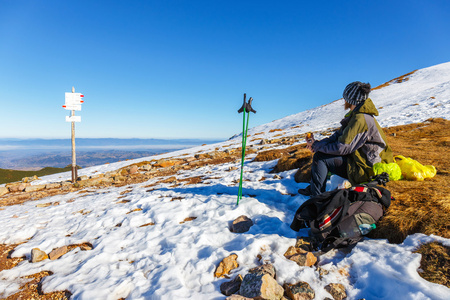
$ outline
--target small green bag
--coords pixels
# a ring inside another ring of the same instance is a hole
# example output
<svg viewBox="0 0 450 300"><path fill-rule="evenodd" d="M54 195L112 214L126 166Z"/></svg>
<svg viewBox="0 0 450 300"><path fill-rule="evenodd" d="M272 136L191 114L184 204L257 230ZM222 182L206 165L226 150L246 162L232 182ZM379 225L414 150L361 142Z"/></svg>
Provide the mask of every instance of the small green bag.
<svg viewBox="0 0 450 300"><path fill-rule="evenodd" d="M389 180L392 181L396 181L401 179L402 177L402 172L400 166L396 163L387 163L389 164L383 163L375 163L373 167L374 174L377 175L381 174L381 173L385 172L389 174Z"/></svg>

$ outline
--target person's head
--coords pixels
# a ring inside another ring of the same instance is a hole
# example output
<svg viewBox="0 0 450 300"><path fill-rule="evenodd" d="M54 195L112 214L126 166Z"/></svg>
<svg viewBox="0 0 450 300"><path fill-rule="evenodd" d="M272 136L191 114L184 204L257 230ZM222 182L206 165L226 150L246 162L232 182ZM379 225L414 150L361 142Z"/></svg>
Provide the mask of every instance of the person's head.
<svg viewBox="0 0 450 300"><path fill-rule="evenodd" d="M343 97L345 101L345 109L353 108L367 99L371 89L371 87L370 83L364 83L357 81L356 81L347 85L343 93Z"/></svg>

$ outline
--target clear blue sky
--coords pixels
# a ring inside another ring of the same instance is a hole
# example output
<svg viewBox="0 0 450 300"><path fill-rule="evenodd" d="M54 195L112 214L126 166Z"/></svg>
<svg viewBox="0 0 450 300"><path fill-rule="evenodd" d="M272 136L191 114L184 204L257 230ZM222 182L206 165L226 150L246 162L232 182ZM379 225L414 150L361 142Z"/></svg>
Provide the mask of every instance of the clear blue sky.
<svg viewBox="0 0 450 300"><path fill-rule="evenodd" d="M70 123L65 123L64 94L73 88L86 95L81 113L82 122L76 124L76 137L159 138L228 138L242 130L242 115L238 114L244 92L253 97L257 114L250 116L250 128L339 99L346 84L356 80L370 82L373 87L412 70L450 61L450 0L434 1L249 1L219 0L197 1L122 1L0 0L0 137L31 138L70 138Z"/></svg>

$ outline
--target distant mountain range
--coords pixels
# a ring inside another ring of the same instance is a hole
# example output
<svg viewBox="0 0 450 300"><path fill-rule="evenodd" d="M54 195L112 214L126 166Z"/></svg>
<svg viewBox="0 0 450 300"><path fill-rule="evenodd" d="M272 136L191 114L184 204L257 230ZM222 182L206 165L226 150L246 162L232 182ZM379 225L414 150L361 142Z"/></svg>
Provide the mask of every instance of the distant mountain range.
<svg viewBox="0 0 450 300"><path fill-rule="evenodd" d="M101 149L112 148L110 149L119 148L153 149L158 148L180 148L196 146L206 143L214 143L222 141L220 140L188 139L143 139L133 138L129 139L109 138L76 138L76 144L77 148L88 148L90 149L97 148ZM0 150L31 149L45 149L49 150L54 149L63 149L61 148L71 149L71 139L24 139L0 138Z"/></svg>
<svg viewBox="0 0 450 300"><path fill-rule="evenodd" d="M217 140L189 139L143 139L89 138L76 138L77 165L83 168L85 167L150 156L170 151L188 148L200 145L221 142ZM19 170L37 170L46 167L56 167L61 168L71 164L71 139L0 139L0 168Z"/></svg>

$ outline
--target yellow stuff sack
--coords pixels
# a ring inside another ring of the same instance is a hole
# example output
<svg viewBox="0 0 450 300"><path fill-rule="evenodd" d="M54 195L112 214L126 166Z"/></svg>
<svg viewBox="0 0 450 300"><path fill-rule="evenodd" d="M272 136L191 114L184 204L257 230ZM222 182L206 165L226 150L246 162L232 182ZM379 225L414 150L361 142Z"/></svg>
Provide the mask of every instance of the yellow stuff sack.
<svg viewBox="0 0 450 300"><path fill-rule="evenodd" d="M374 175L378 175L384 172L385 172L390 175L389 176L389 180L392 181L396 181L401 179L402 177L402 172L400 166L396 163L387 163L389 164L383 163L377 163L373 165L373 167Z"/></svg>
<svg viewBox="0 0 450 300"><path fill-rule="evenodd" d="M436 174L436 169L433 165L428 165L424 166L417 161L410 158L407 158L401 155L399 155L394 157L395 162L399 165L402 173L403 178L407 180L416 181L422 181L426 178L433 178Z"/></svg>

